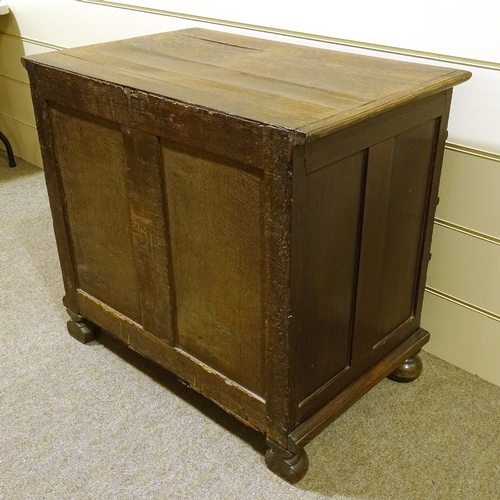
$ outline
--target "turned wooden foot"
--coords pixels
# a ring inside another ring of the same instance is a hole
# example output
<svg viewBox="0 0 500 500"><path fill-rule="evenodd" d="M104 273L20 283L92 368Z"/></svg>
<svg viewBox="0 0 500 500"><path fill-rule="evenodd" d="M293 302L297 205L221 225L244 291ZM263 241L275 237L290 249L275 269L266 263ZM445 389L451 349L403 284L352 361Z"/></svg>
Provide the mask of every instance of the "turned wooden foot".
<svg viewBox="0 0 500 500"><path fill-rule="evenodd" d="M79 315L74 313L67 308L68 315L72 318L67 322L68 331L72 337L82 343L88 343L96 338L100 330L98 326Z"/></svg>
<svg viewBox="0 0 500 500"><path fill-rule="evenodd" d="M391 380L402 383L412 382L419 377L422 371L422 361L419 355L415 353L415 355L405 360L403 364L401 365L388 376Z"/></svg>
<svg viewBox="0 0 500 500"><path fill-rule="evenodd" d="M265 458L266 464L271 471L283 479L292 484L293 484L301 480L305 475L308 469L309 461L306 451L302 449L297 455L290 452L267 440L269 447L266 453Z"/></svg>

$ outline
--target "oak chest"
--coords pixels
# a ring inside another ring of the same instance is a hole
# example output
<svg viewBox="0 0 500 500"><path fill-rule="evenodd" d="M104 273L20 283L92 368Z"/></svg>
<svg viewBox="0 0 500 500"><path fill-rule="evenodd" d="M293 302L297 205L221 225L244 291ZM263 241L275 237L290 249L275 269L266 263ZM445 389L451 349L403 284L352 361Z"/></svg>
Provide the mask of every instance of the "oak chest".
<svg viewBox="0 0 500 500"><path fill-rule="evenodd" d="M65 289L64 303L70 315L69 333L86 343L100 327L123 340L126 344L171 371L244 422L265 433L269 447L266 458L270 470L295 483L308 470L304 445L389 373L401 381L413 380L420 372L419 349L428 341L428 333L420 327L420 316L452 87L470 77L467 72L305 47L199 29L190 29L33 56L24 60L30 80Z"/></svg>

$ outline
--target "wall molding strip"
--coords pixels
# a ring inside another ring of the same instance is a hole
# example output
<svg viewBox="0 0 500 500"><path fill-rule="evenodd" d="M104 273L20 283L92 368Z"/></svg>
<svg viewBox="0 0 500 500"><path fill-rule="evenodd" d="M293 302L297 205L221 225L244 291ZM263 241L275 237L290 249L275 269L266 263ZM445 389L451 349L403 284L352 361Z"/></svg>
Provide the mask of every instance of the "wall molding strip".
<svg viewBox="0 0 500 500"><path fill-rule="evenodd" d="M131 5L107 0L77 0L81 2L129 10L131 10L206 23L238 28L286 36L290 37L358 48L393 54L413 57L447 63L458 64L463 66L476 67L500 71L500 63L495 62L435 53L390 46L344 39L327 36L250 24L177 12L170 11L162 9Z"/></svg>
<svg viewBox="0 0 500 500"><path fill-rule="evenodd" d="M1 117L5 120L9 120L21 125L25 126L30 128L36 130L36 127L33 125L17 119L4 113L0 112L0 117Z"/></svg>
<svg viewBox="0 0 500 500"><path fill-rule="evenodd" d="M6 36L19 39L25 42L44 47L45 48L56 50L62 50L68 47L66 47L39 40L27 37L20 35L13 34L2 31L0 31L0 36Z"/></svg>
<svg viewBox="0 0 500 500"><path fill-rule="evenodd" d="M14 78L1 74L0 73L0 78L14 82L16 82L16 84L24 85L29 87L29 83L22 81L18 79Z"/></svg>
<svg viewBox="0 0 500 500"><path fill-rule="evenodd" d="M447 142L445 146L447 149L458 152L474 156L483 158L494 161L500 162L500 154L498 154L482 150L472 148L458 144L450 143Z"/></svg>
<svg viewBox="0 0 500 500"><path fill-rule="evenodd" d="M438 290L431 287L426 287L425 289L427 292L444 299L478 313L496 321L500 321L500 315L490 311L481 308L475 305L443 292Z"/></svg>
<svg viewBox="0 0 500 500"><path fill-rule="evenodd" d="M443 219L437 218L433 221L437 225L460 232L469 236L471 236L493 244L500 245L500 238L483 233L445 220Z"/></svg>

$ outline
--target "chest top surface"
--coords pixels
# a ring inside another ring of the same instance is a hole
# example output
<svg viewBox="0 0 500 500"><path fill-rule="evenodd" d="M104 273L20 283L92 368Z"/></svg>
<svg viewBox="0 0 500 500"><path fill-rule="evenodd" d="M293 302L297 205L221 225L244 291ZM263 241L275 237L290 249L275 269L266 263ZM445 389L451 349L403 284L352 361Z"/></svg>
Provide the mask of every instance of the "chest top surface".
<svg viewBox="0 0 500 500"><path fill-rule="evenodd" d="M471 78L469 72L453 69L391 60L303 46L195 28L87 46L32 56L27 59L42 65L100 80L254 121L303 132L309 135L325 129L333 129L368 118L405 103L443 90Z"/></svg>

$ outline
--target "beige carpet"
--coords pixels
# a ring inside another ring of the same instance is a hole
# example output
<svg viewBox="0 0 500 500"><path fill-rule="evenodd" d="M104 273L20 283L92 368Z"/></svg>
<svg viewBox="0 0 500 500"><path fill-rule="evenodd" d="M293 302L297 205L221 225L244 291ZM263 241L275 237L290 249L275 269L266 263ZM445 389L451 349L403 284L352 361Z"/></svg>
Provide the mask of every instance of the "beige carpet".
<svg viewBox="0 0 500 500"><path fill-rule="evenodd" d="M292 487L268 471L264 463L264 441L261 435L247 428L181 384L176 378L129 351L108 336L85 346L72 339L65 330L66 314L60 301L63 293L42 171L22 162L16 169L8 169L4 153L0 151L0 490L1 500L130 499L174 500L181 499L300 499L375 500L468 499L500 500L500 389L425 353L423 376L412 384L402 385L385 380L307 446L311 466L305 479Z"/></svg>

